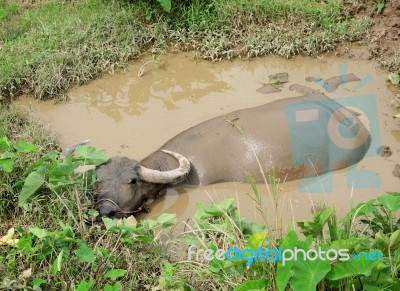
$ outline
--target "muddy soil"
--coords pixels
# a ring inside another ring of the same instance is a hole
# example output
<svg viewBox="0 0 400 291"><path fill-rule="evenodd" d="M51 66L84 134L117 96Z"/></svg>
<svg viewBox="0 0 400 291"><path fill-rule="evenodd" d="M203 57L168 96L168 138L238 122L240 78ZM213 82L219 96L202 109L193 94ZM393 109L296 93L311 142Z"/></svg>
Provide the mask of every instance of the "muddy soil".
<svg viewBox="0 0 400 291"><path fill-rule="evenodd" d="M279 206L276 211L266 185L258 185L263 198L262 203L270 221L281 220L287 223L312 216L311 210L316 204L323 203L333 206L340 215L344 214L350 207L389 191L399 191L400 180L394 167L400 163L399 120L393 118L393 110L390 106L394 87L386 81L387 72L377 67L377 63L359 60L328 56L313 58L299 56L293 59L287 59L271 56L245 61L239 60L214 63L196 60L191 53L163 55L159 66L151 63L146 65L144 71L140 68L151 58L145 58L128 66L126 70L118 72L114 75L105 75L100 79L70 91L70 102L63 104L51 102L37 102L24 97L15 103L23 106L30 106L43 123L60 134L62 145L66 147L79 141L89 139L94 146L105 151L109 156L123 155L140 160L156 150L170 138L193 125L222 114L226 114L234 110L261 105L278 99L302 95L289 89L306 87L340 101L353 96L375 96L380 140L373 143L368 155L355 167L371 171L371 177L376 183L367 187L359 188L363 181L351 181L348 169L337 171L330 176L325 174L321 179L332 177L332 189L326 188L313 191L301 189L299 181L281 183L277 188L279 192ZM231 197L235 199L242 215L250 219L261 220L253 200L250 186L246 184L222 183L203 187L185 186L168 190L166 195L150 205L151 213L139 215L151 219L164 212L177 213L178 220L183 221L193 216L197 202L209 203L212 198L218 201ZM260 87L271 82L270 76L284 72L288 73L288 82L279 83L280 92L256 92ZM339 85L336 90L324 90L324 83L341 74L353 74L353 80ZM393 155L383 156L376 154L381 145L389 147ZM306 189L314 189L322 180L308 182Z"/></svg>
<svg viewBox="0 0 400 291"><path fill-rule="evenodd" d="M360 44L341 44L336 49L336 53L342 56L347 56L357 59L374 60L391 71L400 70L400 0L394 0L390 1L386 1L385 5L380 14L375 7L372 13L373 24L369 32L369 37ZM361 15L369 13L369 4L361 2L352 7L348 7L353 15Z"/></svg>

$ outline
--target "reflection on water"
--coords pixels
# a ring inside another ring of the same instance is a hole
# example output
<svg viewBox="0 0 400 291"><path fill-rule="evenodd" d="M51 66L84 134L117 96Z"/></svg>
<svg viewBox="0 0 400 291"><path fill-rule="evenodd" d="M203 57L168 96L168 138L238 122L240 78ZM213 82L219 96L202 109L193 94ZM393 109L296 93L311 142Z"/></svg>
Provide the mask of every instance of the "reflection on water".
<svg viewBox="0 0 400 291"><path fill-rule="evenodd" d="M87 85L88 89L79 89L70 93L75 98L86 98L91 100L90 106L96 108L101 112L105 114L116 122L121 121L124 116L141 115L149 108L149 103L150 99L161 102L164 107L169 110L175 110L179 109L178 102L184 100L197 104L199 100L211 92L220 93L227 92L233 88L224 80L224 76L233 74L237 68L235 66L228 71L221 72L221 70L209 65L205 62L196 62L188 60L189 56L183 57L175 56L170 59L166 59L162 65L158 65L155 63L150 63L145 66L145 72L140 78L137 73L140 69L140 63L130 66L125 72L117 74L118 79L114 76L110 78L105 78L100 82L96 81L95 87L91 84Z"/></svg>
<svg viewBox="0 0 400 291"><path fill-rule="evenodd" d="M355 92L351 91L357 87L359 83L348 83L334 92L327 94L330 98L368 94L374 94L377 98L382 144L390 146L394 155L388 158L377 157L365 158L357 165L362 169L367 169L380 173L382 184L379 189L351 189L347 187L346 169L335 172L333 176L333 193L309 194L299 193L297 180L282 185L281 204L278 214L284 217L294 215L296 219L311 215L311 201L332 204L341 215L348 210L351 203L355 204L388 191L398 190L399 180L391 174L395 164L399 162L399 127L392 118L392 114L389 104L394 94L386 87L386 73L370 63L325 56L318 59L299 57L295 59L285 59L273 56L269 56L248 61L237 60L217 63L195 60L191 53L163 55L159 57L159 67L153 63L146 64L143 76L138 77L139 70L151 57L133 63L114 75L105 75L100 79L70 91L71 101L65 104L55 104L51 102L35 102L29 99L20 99L17 103L23 105L30 104L41 120L61 135L61 143L65 147L83 139L91 139L91 144L105 151L109 156L124 155L140 160L157 149L169 139L180 132L198 123L216 116L238 109L260 105L281 98L292 97L300 94L289 91L289 85L295 83L322 90L318 84L305 81L307 76L328 78L339 75L338 66L342 64L349 64L349 71L361 79L371 73L372 81ZM219 200L233 196L239 205L241 214L249 218L259 219L253 200L249 197L251 190L248 185L228 183L202 187L183 187L169 190L166 195L153 204L151 213L144 216L154 217L163 212L176 212L182 221L192 216L197 202L209 203L211 198ZM265 95L255 91L269 81L269 76L281 72L289 72L289 81L281 92ZM264 196L264 205L270 219L274 219L275 214L271 209L265 185L260 185L260 191Z"/></svg>

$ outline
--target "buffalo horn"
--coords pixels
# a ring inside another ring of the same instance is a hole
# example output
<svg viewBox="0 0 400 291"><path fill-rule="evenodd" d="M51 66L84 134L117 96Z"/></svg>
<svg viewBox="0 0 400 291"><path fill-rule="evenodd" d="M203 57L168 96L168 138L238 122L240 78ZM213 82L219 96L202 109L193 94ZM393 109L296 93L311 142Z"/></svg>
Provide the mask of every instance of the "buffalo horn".
<svg viewBox="0 0 400 291"><path fill-rule="evenodd" d="M160 184L168 184L173 183L171 184L177 183L183 180L185 176L190 170L190 163L187 158L177 153L166 150L161 151L172 156L177 159L179 163L179 167L175 169L168 171L161 171L147 168L143 166L139 167L138 173L141 179L147 182L155 183Z"/></svg>

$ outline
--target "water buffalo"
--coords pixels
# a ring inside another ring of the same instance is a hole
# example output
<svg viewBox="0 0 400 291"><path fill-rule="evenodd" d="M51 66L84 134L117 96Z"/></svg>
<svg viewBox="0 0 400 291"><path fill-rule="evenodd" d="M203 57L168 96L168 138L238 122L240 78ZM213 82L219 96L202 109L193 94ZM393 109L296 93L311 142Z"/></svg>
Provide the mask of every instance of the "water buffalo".
<svg viewBox="0 0 400 291"><path fill-rule="evenodd" d="M257 107L240 110L208 120L188 129L172 138L159 149L141 161L134 160L126 157L114 157L96 169L98 181L96 187L98 194L96 207L100 215L116 218L137 212L148 199L155 198L168 188L181 184L203 185L231 181L246 182L248 173L252 175L257 183L263 181L258 161L266 174L274 167L277 176L283 179L290 180L315 174L321 174L349 166L358 162L366 153L370 144L370 136L368 127L360 114L345 108L335 101L323 96L310 95L283 99Z"/></svg>

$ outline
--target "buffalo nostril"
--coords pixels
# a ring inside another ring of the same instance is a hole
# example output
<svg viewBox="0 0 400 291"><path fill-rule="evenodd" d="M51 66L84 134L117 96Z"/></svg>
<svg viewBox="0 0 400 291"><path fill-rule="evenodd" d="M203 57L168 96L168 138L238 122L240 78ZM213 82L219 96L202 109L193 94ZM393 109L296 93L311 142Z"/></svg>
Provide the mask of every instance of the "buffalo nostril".
<svg viewBox="0 0 400 291"><path fill-rule="evenodd" d="M115 213L115 212L114 208L108 205L102 205L98 207L99 217L103 217L105 216L109 217L114 215Z"/></svg>

